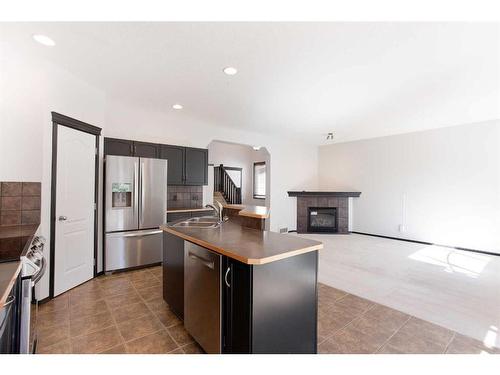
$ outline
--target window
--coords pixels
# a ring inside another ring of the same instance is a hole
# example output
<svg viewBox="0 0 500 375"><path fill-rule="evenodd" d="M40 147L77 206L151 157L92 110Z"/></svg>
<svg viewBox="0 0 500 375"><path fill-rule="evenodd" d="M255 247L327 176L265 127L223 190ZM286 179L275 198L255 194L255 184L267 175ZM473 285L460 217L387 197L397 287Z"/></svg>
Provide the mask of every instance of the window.
<svg viewBox="0 0 500 375"><path fill-rule="evenodd" d="M266 195L266 162L255 162L253 168L253 197L256 199L265 199Z"/></svg>

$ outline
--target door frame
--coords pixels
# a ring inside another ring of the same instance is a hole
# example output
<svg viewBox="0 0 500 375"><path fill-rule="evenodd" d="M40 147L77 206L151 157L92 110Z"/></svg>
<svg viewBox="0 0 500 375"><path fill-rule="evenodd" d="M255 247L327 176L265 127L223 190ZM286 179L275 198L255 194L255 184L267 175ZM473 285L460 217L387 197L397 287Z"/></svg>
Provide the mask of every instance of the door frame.
<svg viewBox="0 0 500 375"><path fill-rule="evenodd" d="M95 207L94 210L94 277L97 276L98 224L99 173L99 147L101 131L103 129L75 119L55 112L51 112L52 118L52 154L51 177L51 194L50 217L50 245L49 262L50 266L49 279L49 298L54 298L54 284L55 266L54 262L55 256L55 233L56 211L57 164L57 153L58 131L58 126L63 126L87 133L95 136L95 175L94 198Z"/></svg>

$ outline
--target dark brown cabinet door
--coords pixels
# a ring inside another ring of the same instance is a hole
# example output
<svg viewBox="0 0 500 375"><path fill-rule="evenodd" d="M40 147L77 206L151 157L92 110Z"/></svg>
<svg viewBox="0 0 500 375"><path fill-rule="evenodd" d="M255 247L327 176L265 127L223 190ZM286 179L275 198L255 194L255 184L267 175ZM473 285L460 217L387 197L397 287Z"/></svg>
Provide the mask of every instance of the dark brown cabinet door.
<svg viewBox="0 0 500 375"><path fill-rule="evenodd" d="M204 185L208 184L208 149L186 148L185 155L185 179L184 183L187 185Z"/></svg>
<svg viewBox="0 0 500 375"><path fill-rule="evenodd" d="M184 314L184 240L167 232L163 232L163 298L169 306L170 310L174 312L177 317L183 320Z"/></svg>
<svg viewBox="0 0 500 375"><path fill-rule="evenodd" d="M159 146L158 144L134 141L134 156L140 157L153 158L158 158L159 154L158 150Z"/></svg>
<svg viewBox="0 0 500 375"><path fill-rule="evenodd" d="M134 141L111 138L104 138L104 154L107 155L131 156L134 154L133 145Z"/></svg>
<svg viewBox="0 0 500 375"><path fill-rule="evenodd" d="M222 349L223 353L230 353L239 354L252 352L251 334L252 320L251 306L252 306L252 266L244 264L228 257L224 257L222 261L222 273L224 277L222 287L222 314L223 320L222 331L224 339Z"/></svg>
<svg viewBox="0 0 500 375"><path fill-rule="evenodd" d="M168 185L184 185L184 174L185 152L185 147L169 145L160 145L160 159L168 159Z"/></svg>

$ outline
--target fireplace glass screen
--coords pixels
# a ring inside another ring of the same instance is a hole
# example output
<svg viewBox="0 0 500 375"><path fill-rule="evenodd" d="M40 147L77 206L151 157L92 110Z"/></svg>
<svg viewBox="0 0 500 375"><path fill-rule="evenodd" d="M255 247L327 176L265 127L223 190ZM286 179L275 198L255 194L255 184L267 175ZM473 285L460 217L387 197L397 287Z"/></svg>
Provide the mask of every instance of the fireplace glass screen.
<svg viewBox="0 0 500 375"><path fill-rule="evenodd" d="M308 228L308 232L337 232L337 212L336 208L331 207L327 208L315 207L309 207Z"/></svg>

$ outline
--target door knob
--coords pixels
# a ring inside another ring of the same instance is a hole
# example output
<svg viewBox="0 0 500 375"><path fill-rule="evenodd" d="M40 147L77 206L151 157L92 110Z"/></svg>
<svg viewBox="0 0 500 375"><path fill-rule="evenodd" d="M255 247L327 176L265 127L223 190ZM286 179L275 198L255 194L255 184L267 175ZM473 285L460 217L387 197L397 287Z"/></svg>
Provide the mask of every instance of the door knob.
<svg viewBox="0 0 500 375"><path fill-rule="evenodd" d="M68 219L67 216L59 216L58 220L61 221L66 221Z"/></svg>

